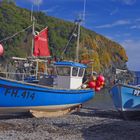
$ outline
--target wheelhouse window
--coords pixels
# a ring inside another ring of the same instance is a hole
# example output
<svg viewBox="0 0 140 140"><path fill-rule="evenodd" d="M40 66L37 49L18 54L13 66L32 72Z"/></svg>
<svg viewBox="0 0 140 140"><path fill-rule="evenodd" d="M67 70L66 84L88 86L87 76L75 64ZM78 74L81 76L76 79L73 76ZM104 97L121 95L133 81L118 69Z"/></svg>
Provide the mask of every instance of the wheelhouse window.
<svg viewBox="0 0 140 140"><path fill-rule="evenodd" d="M57 74L60 76L70 76L70 67L56 67Z"/></svg>
<svg viewBox="0 0 140 140"><path fill-rule="evenodd" d="M78 67L73 67L72 74L72 76L77 76L78 72Z"/></svg>
<svg viewBox="0 0 140 140"><path fill-rule="evenodd" d="M80 68L79 71L79 72L78 76L81 77L82 77L84 72L84 68Z"/></svg>

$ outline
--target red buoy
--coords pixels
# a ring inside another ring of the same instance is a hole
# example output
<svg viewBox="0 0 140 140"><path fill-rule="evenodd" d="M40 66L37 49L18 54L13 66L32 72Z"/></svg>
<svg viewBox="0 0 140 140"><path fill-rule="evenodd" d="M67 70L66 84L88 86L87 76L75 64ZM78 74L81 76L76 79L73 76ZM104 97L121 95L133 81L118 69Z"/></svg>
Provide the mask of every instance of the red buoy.
<svg viewBox="0 0 140 140"><path fill-rule="evenodd" d="M98 79L96 82L96 86L99 87L101 86L101 83Z"/></svg>
<svg viewBox="0 0 140 140"><path fill-rule="evenodd" d="M4 52L3 46L0 44L0 56L2 56Z"/></svg>
<svg viewBox="0 0 140 140"><path fill-rule="evenodd" d="M99 81L102 82L106 81L105 80L104 76L100 75L97 77L98 82Z"/></svg>
<svg viewBox="0 0 140 140"><path fill-rule="evenodd" d="M102 89L100 87L96 86L95 89L95 91L100 91Z"/></svg>
<svg viewBox="0 0 140 140"><path fill-rule="evenodd" d="M96 82L95 81L91 81L88 83L88 87L91 88L95 88L96 84Z"/></svg>

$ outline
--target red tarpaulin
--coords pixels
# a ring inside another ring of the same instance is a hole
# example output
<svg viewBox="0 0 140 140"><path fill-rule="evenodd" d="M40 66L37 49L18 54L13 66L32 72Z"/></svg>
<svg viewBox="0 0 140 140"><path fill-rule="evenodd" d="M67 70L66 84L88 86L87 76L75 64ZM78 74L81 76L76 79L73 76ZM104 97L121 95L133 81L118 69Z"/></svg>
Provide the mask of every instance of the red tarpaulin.
<svg viewBox="0 0 140 140"><path fill-rule="evenodd" d="M34 48L33 55L36 56L50 56L50 52L48 46L48 28L43 29L40 33L39 31L39 34L34 37Z"/></svg>

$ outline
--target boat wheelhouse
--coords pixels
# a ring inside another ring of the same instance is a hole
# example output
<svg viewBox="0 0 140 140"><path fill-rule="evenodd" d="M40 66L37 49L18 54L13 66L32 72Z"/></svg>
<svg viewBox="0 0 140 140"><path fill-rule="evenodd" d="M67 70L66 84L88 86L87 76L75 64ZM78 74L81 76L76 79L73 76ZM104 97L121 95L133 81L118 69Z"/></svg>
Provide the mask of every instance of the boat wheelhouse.
<svg viewBox="0 0 140 140"><path fill-rule="evenodd" d="M57 62L54 64L56 69L57 76L56 79L56 83L57 81L56 87L60 88L73 89L77 89L81 87L85 71L86 66L87 67L86 65L75 62L61 61L63 62Z"/></svg>

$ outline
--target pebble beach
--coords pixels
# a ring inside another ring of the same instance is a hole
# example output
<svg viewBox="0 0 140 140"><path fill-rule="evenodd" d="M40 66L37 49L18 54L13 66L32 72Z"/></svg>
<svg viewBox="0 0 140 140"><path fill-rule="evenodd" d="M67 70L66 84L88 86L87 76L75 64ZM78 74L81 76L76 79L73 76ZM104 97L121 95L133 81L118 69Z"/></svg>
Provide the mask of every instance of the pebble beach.
<svg viewBox="0 0 140 140"><path fill-rule="evenodd" d="M94 98L88 102L83 105L82 109L80 109L80 111L58 117L48 117L36 118L30 115L31 114L19 115L0 115L0 140L140 140L140 132L139 134L140 126L140 119L124 120L120 117L120 114L116 111L114 107L111 99L108 93L108 90L104 90L101 92L96 94Z"/></svg>
<svg viewBox="0 0 140 140"><path fill-rule="evenodd" d="M60 117L46 118L36 118L27 116L25 117L18 117L18 118L15 116L11 118L4 118L0 119L0 140L139 140L140 138L139 129L140 131L140 121L138 120L131 120L127 121L122 119L116 111L112 110L99 110L92 108L84 108L77 112Z"/></svg>

